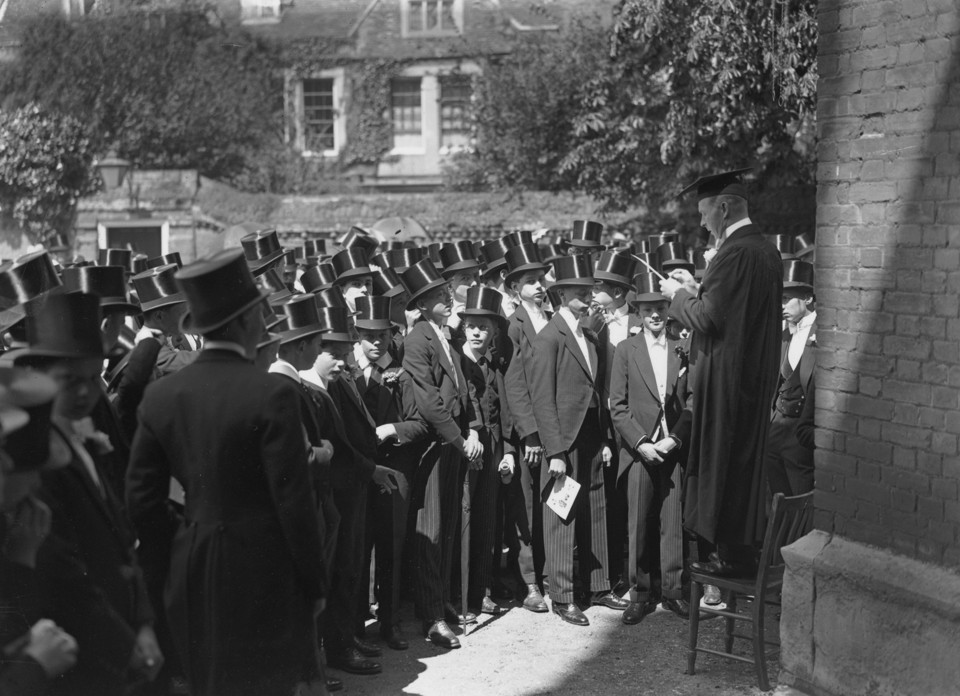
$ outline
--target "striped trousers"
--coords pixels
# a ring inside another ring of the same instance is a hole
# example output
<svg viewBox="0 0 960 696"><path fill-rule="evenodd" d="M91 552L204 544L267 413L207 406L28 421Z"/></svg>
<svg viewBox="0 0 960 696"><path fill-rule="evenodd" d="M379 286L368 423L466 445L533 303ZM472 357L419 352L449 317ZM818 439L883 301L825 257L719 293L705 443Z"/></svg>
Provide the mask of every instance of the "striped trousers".
<svg viewBox="0 0 960 696"><path fill-rule="evenodd" d="M656 571L656 560L659 555L661 582L660 594L663 598L682 599L683 544L681 486L681 467L675 462L649 465L636 460L627 473L627 486L630 598L630 602L645 602L651 597L651 577ZM652 534L658 527L660 532L656 537ZM659 526L652 522L659 518ZM659 540L659 554L656 547Z"/></svg>

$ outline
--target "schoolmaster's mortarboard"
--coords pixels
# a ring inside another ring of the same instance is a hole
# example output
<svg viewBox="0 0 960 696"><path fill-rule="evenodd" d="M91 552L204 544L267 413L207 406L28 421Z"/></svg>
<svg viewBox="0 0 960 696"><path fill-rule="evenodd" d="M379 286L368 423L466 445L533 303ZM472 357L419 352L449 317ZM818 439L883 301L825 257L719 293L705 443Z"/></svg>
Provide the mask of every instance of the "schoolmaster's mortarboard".
<svg viewBox="0 0 960 696"><path fill-rule="evenodd" d="M698 201L723 194L737 196L747 199L746 186L741 181L741 176L745 173L751 171L753 167L747 167L701 177L680 191L678 198L693 190L697 191Z"/></svg>

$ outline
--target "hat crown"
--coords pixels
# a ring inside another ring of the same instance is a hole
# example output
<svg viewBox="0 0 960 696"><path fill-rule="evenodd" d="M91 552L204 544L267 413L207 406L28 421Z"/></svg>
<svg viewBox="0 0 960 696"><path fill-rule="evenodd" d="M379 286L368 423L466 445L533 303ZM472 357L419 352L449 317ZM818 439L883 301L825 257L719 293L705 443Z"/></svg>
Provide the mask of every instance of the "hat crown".
<svg viewBox="0 0 960 696"><path fill-rule="evenodd" d="M814 286L814 267L811 263L797 259L783 259L783 277L784 287L806 287L812 289Z"/></svg>
<svg viewBox="0 0 960 696"><path fill-rule="evenodd" d="M256 231L241 238L241 244L244 256L248 262L253 262L262 261L274 255L278 256L282 251L280 244L278 235L275 229L270 228Z"/></svg>
<svg viewBox="0 0 960 696"><path fill-rule="evenodd" d="M400 278L393 268L376 266L374 269L374 273L372 281L374 295L384 295L398 287L403 287Z"/></svg>
<svg viewBox="0 0 960 696"><path fill-rule="evenodd" d="M48 295L36 304L35 311L26 316L26 332L30 355L76 358L102 357L103 349L100 331L101 313L99 295L81 292Z"/></svg>
<svg viewBox="0 0 960 696"><path fill-rule="evenodd" d="M635 268L636 262L632 255L617 251L605 251L599 257L594 275L595 279L617 282L629 286Z"/></svg>
<svg viewBox="0 0 960 696"><path fill-rule="evenodd" d="M488 267L504 259L506 253L514 244L510 243L505 237L501 239L486 243L482 248L482 254L488 266Z"/></svg>
<svg viewBox="0 0 960 696"><path fill-rule="evenodd" d="M423 249L414 247L404 247L406 248L388 249L380 254L371 261L376 264L384 268L394 269L398 271L407 268L422 259L424 254Z"/></svg>
<svg viewBox="0 0 960 696"><path fill-rule="evenodd" d="M178 252L172 252L157 257L149 258L144 261L145 266L145 270L151 268L168 265L175 265L179 268L182 268L183 264L180 253Z"/></svg>
<svg viewBox="0 0 960 696"><path fill-rule="evenodd" d="M320 328L320 314L315 298L311 293L294 296L275 307L282 311L286 324L286 331L293 331L311 328Z"/></svg>
<svg viewBox="0 0 960 696"><path fill-rule="evenodd" d="M443 280L430 259L422 259L402 272L401 276L401 280L408 291L411 295L416 294L431 284L439 282Z"/></svg>
<svg viewBox="0 0 960 696"><path fill-rule="evenodd" d="M746 198L746 188L741 182L741 178L744 173L751 171L753 167L748 167L702 176L684 188L677 196L683 196L688 192L695 189L699 200L716 196L722 194L734 195Z"/></svg>
<svg viewBox="0 0 960 696"><path fill-rule="evenodd" d="M549 243L542 246L540 252L540 257L544 262L548 263L557 258L566 255L564 247L560 244L553 243Z"/></svg>
<svg viewBox="0 0 960 696"><path fill-rule="evenodd" d="M143 310L149 310L155 307L158 301L176 296L182 298L180 287L174 278L179 268L175 265L171 264L152 268L142 273L131 277L131 282L137 292Z"/></svg>
<svg viewBox="0 0 960 696"><path fill-rule="evenodd" d="M686 265L692 266L694 264L688 259L683 245L675 241L671 241L658 246L656 252L658 261L661 267L667 266Z"/></svg>
<svg viewBox="0 0 960 696"><path fill-rule="evenodd" d="M122 266L128 271L132 270L133 252L129 249L111 248L100 249L98 255L98 265L103 266Z"/></svg>
<svg viewBox="0 0 960 696"><path fill-rule="evenodd" d="M346 309L348 306L342 291L338 286L332 286L314 293L315 301L318 307L342 307Z"/></svg>
<svg viewBox="0 0 960 696"><path fill-rule="evenodd" d="M533 236L533 232L529 230L519 230L517 231L511 232L504 236L503 239L506 244L510 246L516 246L534 243Z"/></svg>
<svg viewBox="0 0 960 696"><path fill-rule="evenodd" d="M360 246L355 246L343 250L339 252L332 257L331 262L338 278L354 275L369 274L369 267L366 249Z"/></svg>
<svg viewBox="0 0 960 696"><path fill-rule="evenodd" d="M0 295L16 304L25 303L61 286L61 281L57 274L52 259L46 251L38 251L21 257L15 262L0 273Z"/></svg>
<svg viewBox="0 0 960 696"><path fill-rule="evenodd" d="M244 253L237 249L229 249L193 263L177 271L174 277L188 304L189 314L184 319L183 327L186 332L201 333L219 328L237 316L250 306L263 298L255 283Z"/></svg>
<svg viewBox="0 0 960 696"><path fill-rule="evenodd" d="M489 313L499 317L502 300L502 295L495 289L482 285L477 285L468 289L466 296L464 308L464 313L476 312Z"/></svg>
<svg viewBox="0 0 960 696"><path fill-rule="evenodd" d="M590 220L574 220L571 235L571 241L587 242L600 246L604 228L603 224Z"/></svg>
<svg viewBox="0 0 960 696"><path fill-rule="evenodd" d="M472 243L468 241L457 241L459 242L446 244L442 245L439 250L439 258L441 263L445 269L451 269L456 266L458 271L463 267L472 267L479 266L479 262L477 261Z"/></svg>
<svg viewBox="0 0 960 696"><path fill-rule="evenodd" d="M349 336L350 332L350 325L348 311L346 307L334 306L321 306L319 310L320 325L325 329L339 337Z"/></svg>
<svg viewBox="0 0 960 696"><path fill-rule="evenodd" d="M306 292L315 293L321 290L329 287L335 282L337 275L333 265L330 263L321 263L308 269L300 276L300 283Z"/></svg>
<svg viewBox="0 0 960 696"><path fill-rule="evenodd" d="M661 293L659 287L660 278L656 274L645 269L634 277L634 288L637 296L636 301L657 301L666 299Z"/></svg>
<svg viewBox="0 0 960 696"><path fill-rule="evenodd" d="M781 257L789 257L795 255L797 245L795 236L784 234L777 234L770 237L770 240L781 254Z"/></svg>
<svg viewBox="0 0 960 696"><path fill-rule="evenodd" d="M582 284L593 284L593 276L590 258L588 255L577 255L560 257L553 262L555 274L555 284L559 285L567 283Z"/></svg>
<svg viewBox="0 0 960 696"><path fill-rule="evenodd" d="M124 268L119 266L84 266L78 267L64 268L61 278L66 292L83 292L99 295L102 300L113 299L122 299L125 303L127 300L127 285Z"/></svg>
<svg viewBox="0 0 960 696"><path fill-rule="evenodd" d="M372 296L358 297L356 301L356 312L355 321L362 329L362 323L371 322L389 322L390 318L390 298L377 295Z"/></svg>
<svg viewBox="0 0 960 696"><path fill-rule="evenodd" d="M367 231L357 226L352 226L344 236L341 241L341 245L344 249L359 248L363 249L368 255L380 245L379 240Z"/></svg>
<svg viewBox="0 0 960 696"><path fill-rule="evenodd" d="M521 267L531 265L543 265L539 247L536 244L532 243L525 243L514 246L506 251L505 258L508 271L512 273Z"/></svg>

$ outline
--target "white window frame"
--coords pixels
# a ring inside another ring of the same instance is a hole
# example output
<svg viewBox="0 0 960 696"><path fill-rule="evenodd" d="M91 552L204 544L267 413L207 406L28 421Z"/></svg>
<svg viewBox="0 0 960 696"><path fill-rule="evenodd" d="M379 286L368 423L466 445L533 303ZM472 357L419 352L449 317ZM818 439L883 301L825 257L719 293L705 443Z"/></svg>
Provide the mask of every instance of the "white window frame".
<svg viewBox="0 0 960 696"><path fill-rule="evenodd" d="M288 132L287 136L304 157L338 157L346 142L346 124L344 102L345 69L340 68L319 71L296 79L289 72L287 76L288 84L287 94L292 95L293 133ZM306 148L305 115L303 79L333 79L334 129L334 148L321 151L311 151Z"/></svg>
<svg viewBox="0 0 960 696"><path fill-rule="evenodd" d="M114 220L97 223L97 239L98 249L104 249L108 248L108 230L112 228L134 228L138 227L149 228L160 228L161 242L161 256L170 253L169 247L170 225L169 220L149 219L144 220Z"/></svg>
<svg viewBox="0 0 960 696"><path fill-rule="evenodd" d="M282 12L282 0L240 0L241 12L241 23L246 25L267 24L277 23L280 21ZM264 15L266 9L270 9L270 14Z"/></svg>
<svg viewBox="0 0 960 696"><path fill-rule="evenodd" d="M430 30L410 30L410 18L412 13L411 0L401 0L401 34L403 38L414 37L418 38L431 37L458 36L463 34L464 20L464 0L453 0L452 16L456 27L450 29ZM440 2L443 0L424 0L424 2ZM426 4L422 4L423 10L426 14Z"/></svg>

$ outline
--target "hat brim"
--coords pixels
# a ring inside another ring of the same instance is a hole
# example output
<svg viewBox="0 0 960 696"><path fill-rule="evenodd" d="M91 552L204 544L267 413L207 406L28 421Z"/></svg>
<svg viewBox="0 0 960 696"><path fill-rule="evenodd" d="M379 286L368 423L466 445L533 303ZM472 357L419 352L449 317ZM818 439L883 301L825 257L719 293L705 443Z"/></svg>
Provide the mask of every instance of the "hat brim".
<svg viewBox="0 0 960 696"><path fill-rule="evenodd" d="M314 325L288 331L281 331L276 333L281 337L281 344L284 344L310 337L318 334L329 333L330 329L318 325Z"/></svg>
<svg viewBox="0 0 960 696"><path fill-rule="evenodd" d="M811 285L794 281L785 281L783 284L783 290L801 290L808 291L812 293L814 292L814 288Z"/></svg>
<svg viewBox="0 0 960 696"><path fill-rule="evenodd" d="M188 309L186 313L181 317L180 324L180 328L183 333L198 334L202 335L208 332L219 328L225 325L248 310L267 300L270 294L270 290L258 289L258 296L250 300L240 307L234 310L228 315L208 325L198 325L193 322L192 312Z"/></svg>
<svg viewBox="0 0 960 696"><path fill-rule="evenodd" d="M469 317L483 317L496 320L501 326L508 324L508 320L501 314L487 310L475 309L467 309L457 313L460 318L463 319Z"/></svg>
<svg viewBox="0 0 960 696"><path fill-rule="evenodd" d="M73 359L77 360L96 359L103 359L105 356L102 350L96 352L92 351L86 352L74 352L29 347L21 350L24 351L14 358L16 366L30 366L36 362L51 358L56 359Z"/></svg>
<svg viewBox="0 0 960 696"><path fill-rule="evenodd" d="M355 338L349 334L337 332L331 332L323 334L323 343L348 343L352 344L356 342Z"/></svg>
<svg viewBox="0 0 960 696"><path fill-rule="evenodd" d="M595 281L593 277L586 277L588 278L564 279L565 280L558 279L553 283L551 287L570 287L574 286L579 287L592 287L595 285Z"/></svg>
<svg viewBox="0 0 960 696"><path fill-rule="evenodd" d="M412 293L405 308L410 309L419 298L431 291L447 283L446 279L441 278L427 284L427 285L420 289L416 293Z"/></svg>
<svg viewBox="0 0 960 696"><path fill-rule="evenodd" d="M595 242L590 240L580 239L566 240L567 245L583 248L599 249L603 249L606 247L601 243Z"/></svg>
<svg viewBox="0 0 960 696"><path fill-rule="evenodd" d="M669 302L669 299L664 295L657 293L645 293L636 295L629 304L634 307L640 304L658 302Z"/></svg>
<svg viewBox="0 0 960 696"><path fill-rule="evenodd" d="M141 307L132 303L127 302L121 299L101 298L101 310L105 313L114 313L121 312L125 314L135 315L141 313Z"/></svg>
<svg viewBox="0 0 960 696"><path fill-rule="evenodd" d="M545 274L552 268L547 263L535 264L525 264L507 272L504 279L505 282L511 282L517 279L524 274L533 271L541 272Z"/></svg>
<svg viewBox="0 0 960 696"><path fill-rule="evenodd" d="M695 264L687 261L668 260L661 263L661 269L666 270L671 269L685 269L692 273L695 269Z"/></svg>
<svg viewBox="0 0 960 696"><path fill-rule="evenodd" d="M366 277L374 275L374 271L368 266L345 270L342 274L338 275L336 279L333 283L333 285L338 285L348 280L355 278Z"/></svg>
<svg viewBox="0 0 960 696"><path fill-rule="evenodd" d="M151 311L163 307L184 302L186 302L185 296L181 293L176 293L165 297L141 303L141 310L144 312Z"/></svg>
<svg viewBox="0 0 960 696"><path fill-rule="evenodd" d="M382 331L392 329L393 326L389 319L382 319L380 320L355 320L355 325L358 330L375 331Z"/></svg>
<svg viewBox="0 0 960 696"><path fill-rule="evenodd" d="M627 277L601 271L596 271L594 275L594 280L615 284L629 289L634 285Z"/></svg>
<svg viewBox="0 0 960 696"><path fill-rule="evenodd" d="M471 259L455 263L448 267L443 268L442 275L446 278L461 271L478 269L482 269L482 265L479 261Z"/></svg>
<svg viewBox="0 0 960 696"><path fill-rule="evenodd" d="M247 259L247 265L252 274L255 274L282 257L285 252L283 249L279 249L262 258L253 260Z"/></svg>
<svg viewBox="0 0 960 696"><path fill-rule="evenodd" d="M273 344L280 344L282 338L277 334L273 333L269 333L269 338L266 340L257 343L256 347L258 351L263 349Z"/></svg>

